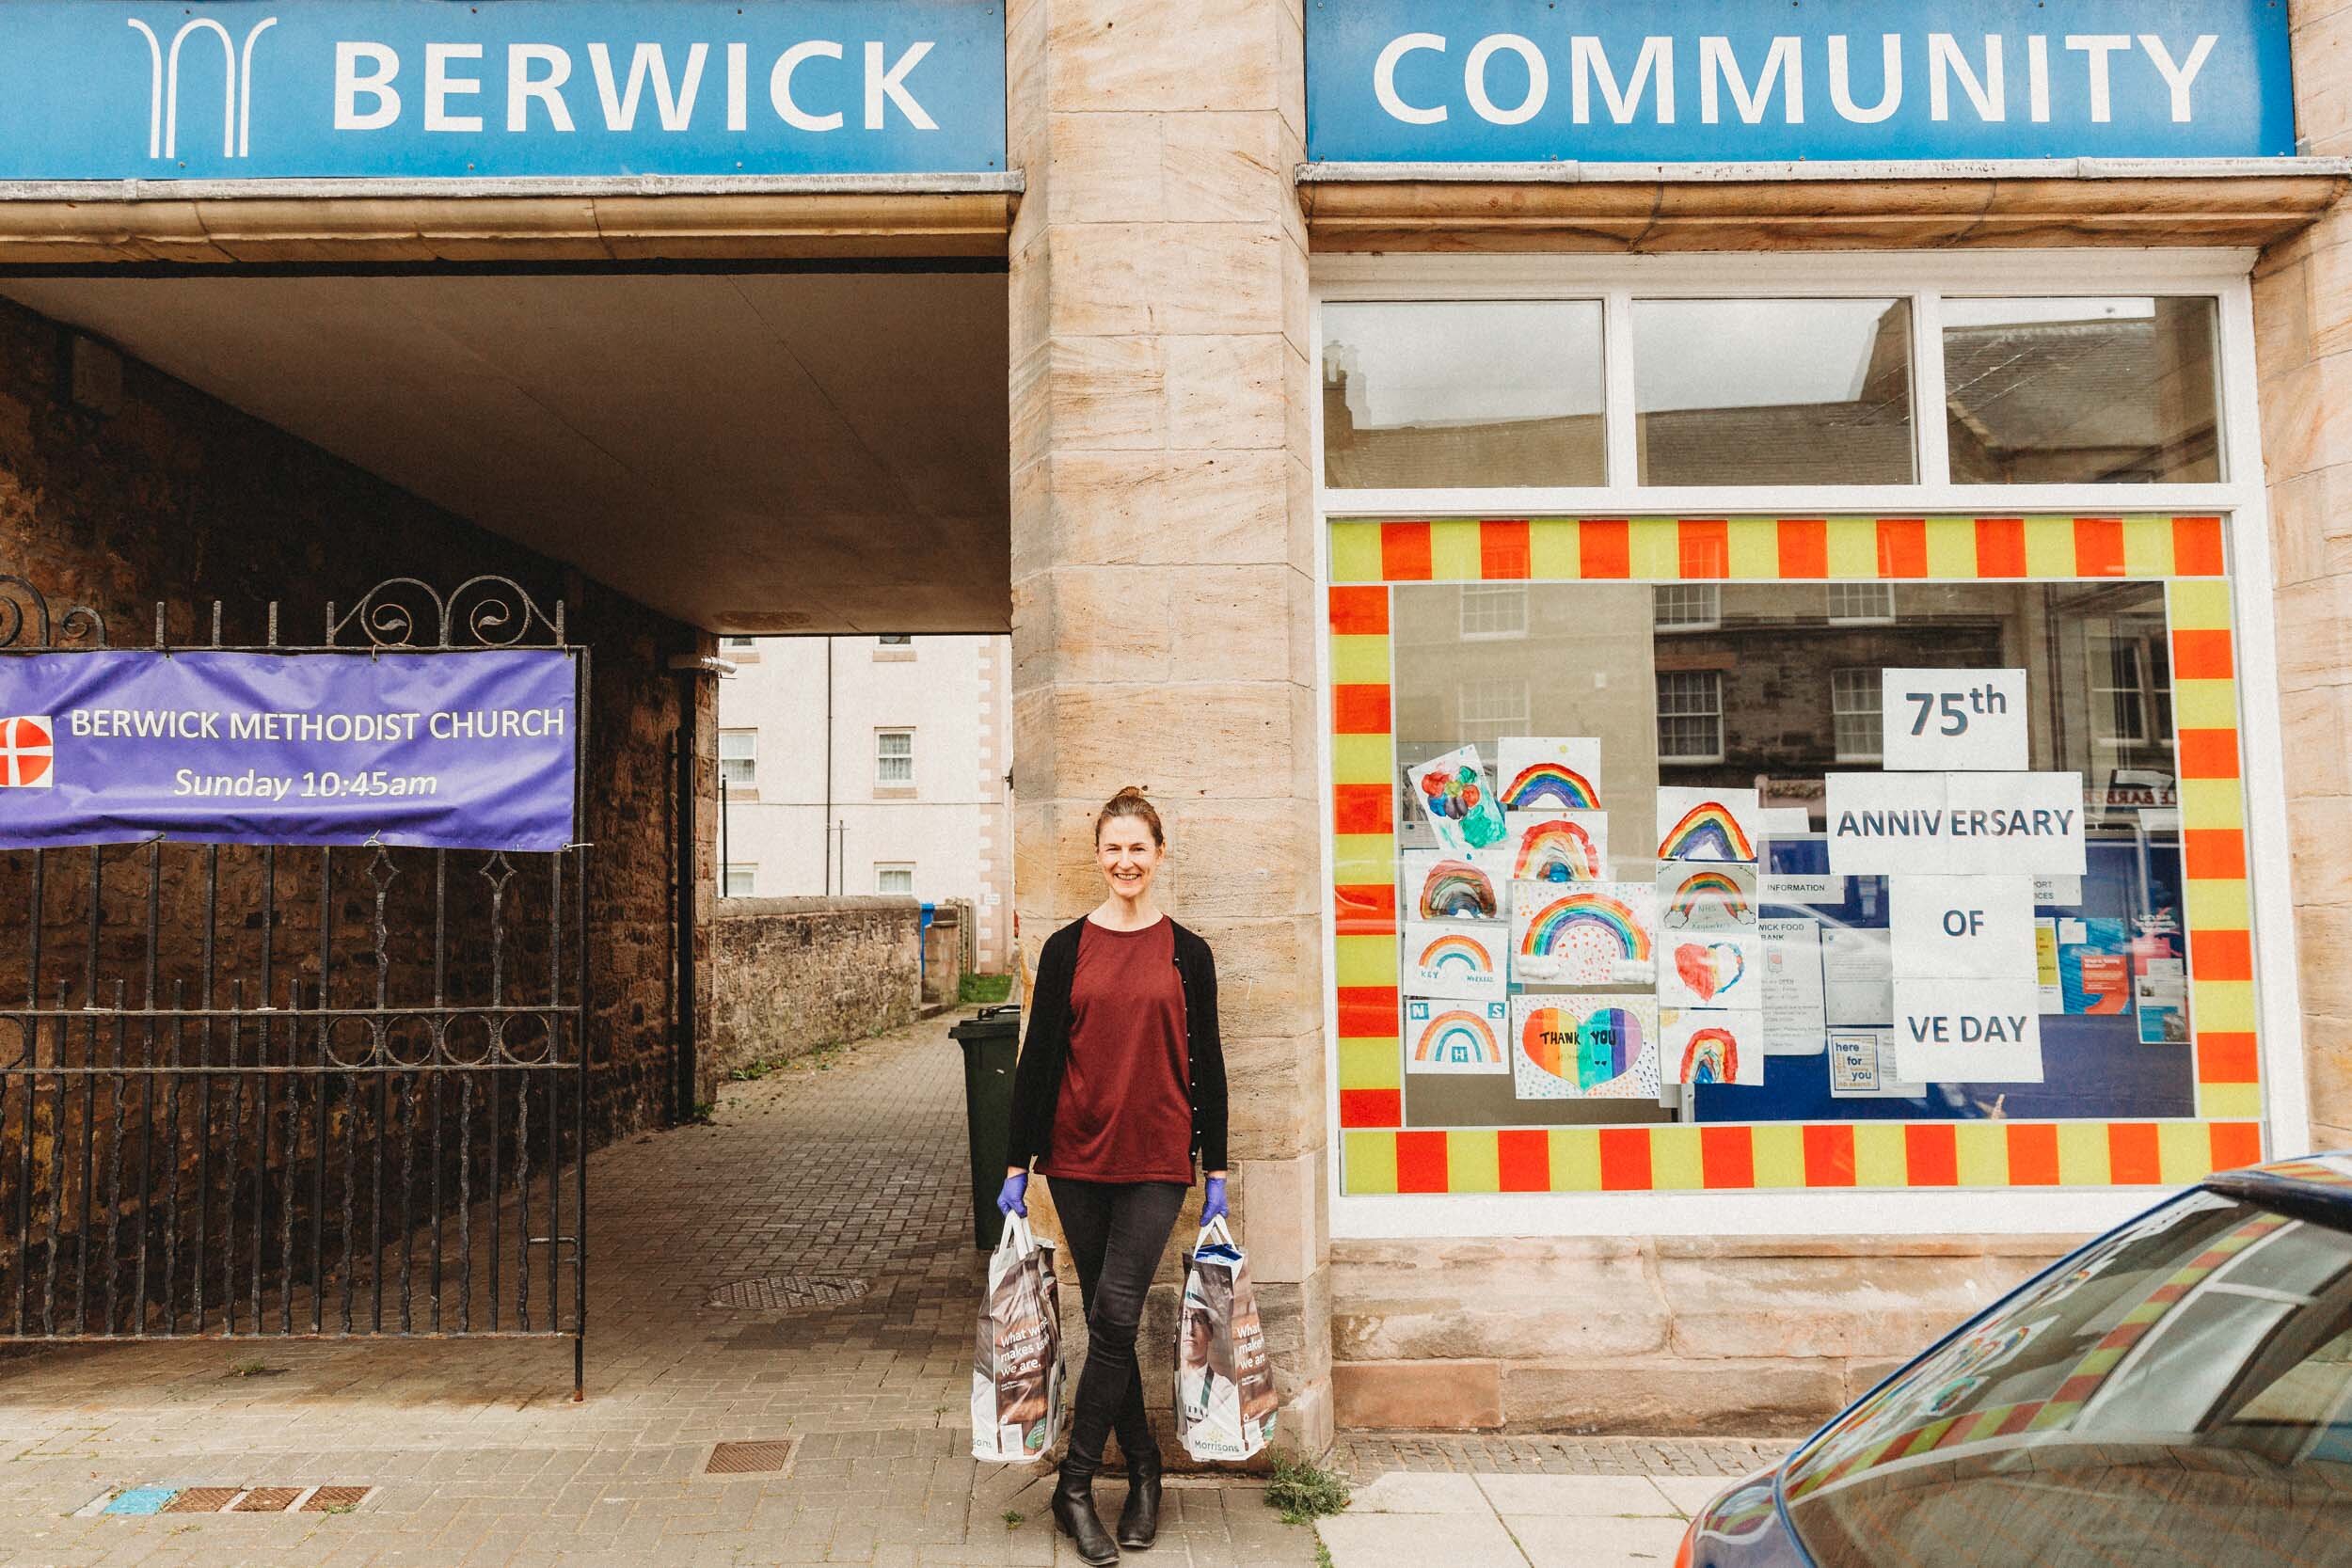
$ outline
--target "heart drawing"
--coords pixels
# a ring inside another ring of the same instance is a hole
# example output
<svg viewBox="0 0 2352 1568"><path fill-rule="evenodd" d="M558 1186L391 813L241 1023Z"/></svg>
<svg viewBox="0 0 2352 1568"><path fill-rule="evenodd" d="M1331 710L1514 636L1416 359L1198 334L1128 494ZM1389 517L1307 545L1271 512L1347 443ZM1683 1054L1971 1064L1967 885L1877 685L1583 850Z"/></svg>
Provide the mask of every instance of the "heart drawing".
<svg viewBox="0 0 2352 1568"><path fill-rule="evenodd" d="M1692 993L1704 1003L1735 986L1744 975L1744 955L1737 943L1679 943L1675 950L1674 959L1678 975Z"/></svg>

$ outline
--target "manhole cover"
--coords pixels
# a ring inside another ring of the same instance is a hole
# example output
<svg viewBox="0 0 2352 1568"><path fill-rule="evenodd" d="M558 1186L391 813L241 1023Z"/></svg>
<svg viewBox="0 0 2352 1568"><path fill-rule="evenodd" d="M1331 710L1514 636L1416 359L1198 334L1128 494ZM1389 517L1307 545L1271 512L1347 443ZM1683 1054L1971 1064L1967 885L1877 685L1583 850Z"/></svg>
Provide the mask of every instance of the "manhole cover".
<svg viewBox="0 0 2352 1568"><path fill-rule="evenodd" d="M750 1310L797 1310L837 1306L859 1300L868 1294L868 1282L854 1277L825 1275L800 1275L730 1282L717 1290L709 1296L707 1305L713 1307Z"/></svg>
<svg viewBox="0 0 2352 1568"><path fill-rule="evenodd" d="M723 1442L716 1445L704 1472L712 1475L774 1473L786 1470L797 1448L797 1439Z"/></svg>

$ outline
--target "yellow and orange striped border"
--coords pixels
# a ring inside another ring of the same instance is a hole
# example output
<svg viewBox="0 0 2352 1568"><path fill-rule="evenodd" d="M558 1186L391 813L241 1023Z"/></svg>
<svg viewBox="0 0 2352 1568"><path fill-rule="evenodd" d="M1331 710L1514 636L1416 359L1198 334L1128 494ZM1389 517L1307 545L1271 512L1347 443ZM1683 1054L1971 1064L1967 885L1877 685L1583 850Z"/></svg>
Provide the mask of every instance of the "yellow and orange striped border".
<svg viewBox="0 0 2352 1568"><path fill-rule="evenodd" d="M2261 1159L2262 1103L2233 643L2223 523L2217 515L1661 518L1343 519L1330 523L1329 638L1338 1093L1346 1195L1864 1188L2170 1186ZM2089 580L2166 579L2170 623L2199 1117L2167 1121L1773 1123L1510 1129L1404 1127L1396 938L1395 759L1391 734L1390 608L1392 583L1504 581Z"/></svg>

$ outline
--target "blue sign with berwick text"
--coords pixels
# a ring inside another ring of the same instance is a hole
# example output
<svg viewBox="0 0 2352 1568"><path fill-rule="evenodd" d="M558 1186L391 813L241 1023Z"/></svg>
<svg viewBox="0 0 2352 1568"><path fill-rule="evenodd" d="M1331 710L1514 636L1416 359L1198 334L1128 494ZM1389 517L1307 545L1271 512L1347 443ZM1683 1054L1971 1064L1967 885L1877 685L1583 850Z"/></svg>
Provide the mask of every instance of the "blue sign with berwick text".
<svg viewBox="0 0 2352 1568"><path fill-rule="evenodd" d="M430 654L90 651L0 657L0 849L168 840L221 843L408 846L553 851L572 843L578 745L577 671L571 655L558 650L497 650Z"/></svg>
<svg viewBox="0 0 2352 1568"><path fill-rule="evenodd" d="M131 0L6 0L0 41L0 180L597 177L1001 172L1006 165L1003 6L979 0L230 0L188 6Z"/></svg>
<svg viewBox="0 0 2352 1568"><path fill-rule="evenodd" d="M1311 0L1307 12L1309 157L1315 162L1730 162L2247 157L2292 154L2296 146L2285 0L1690 0L1637 7L1615 0Z"/></svg>

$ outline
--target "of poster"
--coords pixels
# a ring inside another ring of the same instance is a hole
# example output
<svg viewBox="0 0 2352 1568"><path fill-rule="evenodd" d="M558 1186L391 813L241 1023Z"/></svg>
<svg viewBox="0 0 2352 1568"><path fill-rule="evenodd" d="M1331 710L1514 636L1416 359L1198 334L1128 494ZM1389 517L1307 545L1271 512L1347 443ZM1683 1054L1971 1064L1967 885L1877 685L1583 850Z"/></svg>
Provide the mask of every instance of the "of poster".
<svg viewBox="0 0 2352 1568"><path fill-rule="evenodd" d="M1821 940L1825 1022L1830 1026L1887 1026L1893 1022L1892 971L1888 932L1883 929L1823 926Z"/></svg>
<svg viewBox="0 0 2352 1568"><path fill-rule="evenodd" d="M1601 777L1600 742L1591 737L1503 737L1498 741L1499 802L1504 811L1578 812L1598 810L1601 803L1597 787Z"/></svg>
<svg viewBox="0 0 2352 1568"><path fill-rule="evenodd" d="M2061 986L2056 918L2039 916L2035 921L2036 971L2040 1011L2045 1015L2061 1014L2065 1011L2063 990Z"/></svg>
<svg viewBox="0 0 2352 1568"><path fill-rule="evenodd" d="M1677 1084L1703 1085L1761 1085L1765 1080L1760 1015L1753 1010L1735 1011L1707 1008L1661 1008L1661 1072Z"/></svg>
<svg viewBox="0 0 2352 1568"><path fill-rule="evenodd" d="M2185 963L2181 958L2157 958L2146 960L2134 982L2138 1037L2141 1044L2185 1044L2189 1042Z"/></svg>
<svg viewBox="0 0 2352 1568"><path fill-rule="evenodd" d="M2023 876L1940 877L1897 875L1889 878L1889 920L1893 973L1898 977L1955 978L2006 978L2030 973L2034 964L2032 879Z"/></svg>
<svg viewBox="0 0 2352 1568"><path fill-rule="evenodd" d="M1488 921L1503 918L1508 864L1498 857L1476 854L1454 855L1443 851L1407 850L1399 855L1402 877L1402 909L1407 919Z"/></svg>
<svg viewBox="0 0 2352 1568"><path fill-rule="evenodd" d="M1407 920L1404 926L1404 990L1410 995L1475 1000L1501 1000L1507 992L1509 930L1505 922L1434 921Z"/></svg>
<svg viewBox="0 0 2352 1568"><path fill-rule="evenodd" d="M2129 1010L2132 998L2126 925L2122 919L2060 917L2056 922L2059 977L2064 1013L2071 1015L2121 1015Z"/></svg>
<svg viewBox="0 0 2352 1568"><path fill-rule="evenodd" d="M1506 846L1512 863L1512 879L1558 882L1603 880L1608 877L1607 840L1608 814L1600 811L1546 812L1505 810Z"/></svg>
<svg viewBox="0 0 2352 1568"><path fill-rule="evenodd" d="M1508 1070L1504 1042L1509 1031L1509 1007L1506 1001L1466 1001L1457 999L1410 997L1405 998L1405 1048L1406 1071L1420 1073L1502 1073Z"/></svg>
<svg viewBox="0 0 2352 1568"><path fill-rule="evenodd" d="M1502 841L1505 832L1502 813L1486 783L1476 746L1466 746L1409 768L1410 793L1441 848L1453 854L1493 847Z"/></svg>
<svg viewBox="0 0 2352 1568"><path fill-rule="evenodd" d="M1661 956L1658 974L1658 995L1662 1006L1743 1009L1760 1008L1763 976L1759 940L1753 931L1667 934L1661 938Z"/></svg>
<svg viewBox="0 0 2352 1568"><path fill-rule="evenodd" d="M1587 1099L1655 1099L1660 1086L1658 1010L1651 997L1573 993L1515 996L1510 1004L1516 1095L1522 1100Z"/></svg>
<svg viewBox="0 0 2352 1568"><path fill-rule="evenodd" d="M1756 860L1761 808L1756 788L1708 789L1664 785L1657 790L1659 847L1657 857L1661 861L1752 863Z"/></svg>
<svg viewBox="0 0 2352 1568"><path fill-rule="evenodd" d="M1898 978L1893 984L1894 1037L1897 1066L1902 1079L1925 1083L2010 1084L2043 1082L2037 989L2029 977L2007 980Z"/></svg>
<svg viewBox="0 0 2352 1568"><path fill-rule="evenodd" d="M1809 916L1767 918L1758 923L1762 970L1760 997L1763 1018L1763 1047L1767 1055L1811 1055L1822 1053L1826 1029L1820 923Z"/></svg>
<svg viewBox="0 0 2352 1568"><path fill-rule="evenodd" d="M1753 931L1756 923L1756 870L1750 865L1730 863L1717 865L1689 863L1667 863L1660 866L1657 881L1661 930L1670 931Z"/></svg>
<svg viewBox="0 0 2352 1568"><path fill-rule="evenodd" d="M1656 890L1650 882L1548 883L1516 881L1510 885L1513 980L1527 984L1581 986L1649 985L1655 980Z"/></svg>
<svg viewBox="0 0 2352 1568"><path fill-rule="evenodd" d="M1928 1089L1924 1084L1902 1081L1898 1077L1892 1031L1884 1029L1834 1031L1827 1038L1831 1095L1840 1099L1923 1099Z"/></svg>

